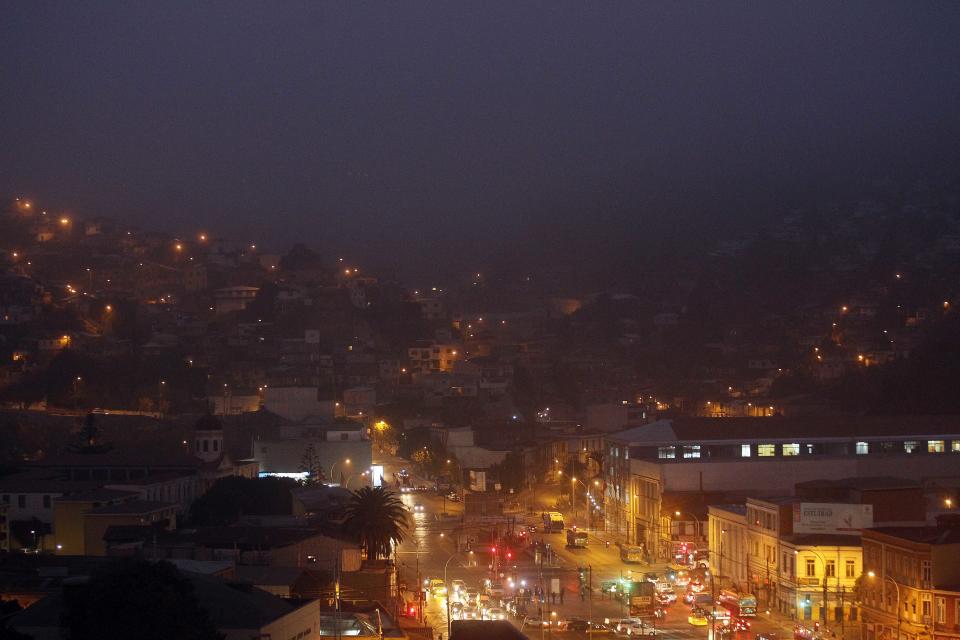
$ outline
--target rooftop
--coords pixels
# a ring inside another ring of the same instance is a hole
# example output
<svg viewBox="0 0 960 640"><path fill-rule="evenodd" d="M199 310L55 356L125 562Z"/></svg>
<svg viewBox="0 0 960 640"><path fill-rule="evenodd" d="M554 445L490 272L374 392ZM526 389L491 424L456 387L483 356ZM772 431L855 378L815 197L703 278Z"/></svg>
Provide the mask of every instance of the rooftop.
<svg viewBox="0 0 960 640"><path fill-rule="evenodd" d="M838 546L861 547L861 537L857 535L827 534L821 534L797 534L782 536L782 540L797 546L819 546L834 547Z"/></svg>
<svg viewBox="0 0 960 640"><path fill-rule="evenodd" d="M133 500L114 504L102 506L94 509L87 514L92 515L133 515L154 513L168 509L175 508L176 505L156 501L144 500Z"/></svg>
<svg viewBox="0 0 960 640"><path fill-rule="evenodd" d="M947 435L960 439L960 418L953 416L840 416L748 418L681 418L665 419L611 434L610 438L636 445L674 444L678 442L702 443L711 441L788 440L819 438L823 439L878 438L906 436L923 437L940 437Z"/></svg>
<svg viewBox="0 0 960 640"><path fill-rule="evenodd" d="M918 543L922 543L931 545L956 544L960 543L960 527L947 527L926 526L922 527L880 527L868 530L865 534L873 533Z"/></svg>

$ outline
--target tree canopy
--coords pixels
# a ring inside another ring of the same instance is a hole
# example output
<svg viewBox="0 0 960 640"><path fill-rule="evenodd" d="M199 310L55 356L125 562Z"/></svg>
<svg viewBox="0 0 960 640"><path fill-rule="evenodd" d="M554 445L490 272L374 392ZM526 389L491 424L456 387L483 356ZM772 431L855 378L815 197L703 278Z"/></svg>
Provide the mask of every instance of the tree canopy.
<svg viewBox="0 0 960 640"><path fill-rule="evenodd" d="M292 497L290 491L296 487L296 482L290 479L269 477L254 479L232 476L219 479L206 494L194 501L190 511L190 521L195 526L214 525L228 525L234 523L243 515L269 515L290 514L292 510Z"/></svg>
<svg viewBox="0 0 960 640"><path fill-rule="evenodd" d="M144 640L222 640L223 635L218 632L206 611L202 609L193 591L193 586L172 564L165 562L154 563L139 559L124 559L105 566L94 575L88 584L81 588L69 588L64 591L64 610L60 624L72 640L99 640L103 638L138 638Z"/></svg>
<svg viewBox="0 0 960 640"><path fill-rule="evenodd" d="M343 529L361 543L369 559L375 560L388 557L393 543L401 543L406 535L408 524L408 516L406 508L394 493L381 487L364 487L354 492L347 506L347 517Z"/></svg>

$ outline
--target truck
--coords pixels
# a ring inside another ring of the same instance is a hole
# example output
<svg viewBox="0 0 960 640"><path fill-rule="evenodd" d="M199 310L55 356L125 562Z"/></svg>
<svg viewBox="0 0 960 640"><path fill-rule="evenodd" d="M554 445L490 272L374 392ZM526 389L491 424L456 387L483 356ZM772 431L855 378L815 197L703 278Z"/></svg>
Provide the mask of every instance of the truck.
<svg viewBox="0 0 960 640"><path fill-rule="evenodd" d="M586 531L571 529L567 529L566 533L567 543L566 543L568 547L586 548L588 540L588 535Z"/></svg>
<svg viewBox="0 0 960 640"><path fill-rule="evenodd" d="M650 618L654 617L656 608L656 587L654 583L646 580L635 580L630 584L629 599L629 612L631 617L638 618Z"/></svg>
<svg viewBox="0 0 960 640"><path fill-rule="evenodd" d="M545 532L555 532L564 530L564 522L562 514L558 512L545 512L542 516Z"/></svg>
<svg viewBox="0 0 960 640"><path fill-rule="evenodd" d="M644 550L642 546L622 544L620 550L621 561L629 563L639 563L643 561L644 554Z"/></svg>

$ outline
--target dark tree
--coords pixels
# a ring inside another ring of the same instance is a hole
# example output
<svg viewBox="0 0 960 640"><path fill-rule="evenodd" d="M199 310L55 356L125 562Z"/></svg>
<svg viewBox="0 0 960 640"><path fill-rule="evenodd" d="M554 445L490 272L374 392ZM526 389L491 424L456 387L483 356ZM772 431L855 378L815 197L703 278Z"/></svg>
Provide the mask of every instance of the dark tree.
<svg viewBox="0 0 960 640"><path fill-rule="evenodd" d="M105 567L93 576L88 584L64 590L65 607L60 624L72 640L99 640L103 638L138 638L144 640L222 640L223 635L218 632L206 611L201 608L193 591L193 586L172 564L165 562L153 563L137 559L124 559Z"/></svg>
<svg viewBox="0 0 960 640"><path fill-rule="evenodd" d="M253 479L232 476L218 480L207 493L192 503L190 514L190 522L197 526L234 524L242 515L283 515L290 514L292 510L292 497L290 491L297 486L294 480L270 477Z"/></svg>
<svg viewBox="0 0 960 640"><path fill-rule="evenodd" d="M305 449L300 464L300 471L307 473L307 477L303 481L304 485L309 486L315 486L325 480L324 472L319 457L313 444L309 444Z"/></svg>
<svg viewBox="0 0 960 640"><path fill-rule="evenodd" d="M408 516L406 508L394 493L379 487L374 488L364 487L353 493L347 508L347 516L344 529L360 542L366 553L368 559L375 560L388 557L392 543L402 543L407 531Z"/></svg>

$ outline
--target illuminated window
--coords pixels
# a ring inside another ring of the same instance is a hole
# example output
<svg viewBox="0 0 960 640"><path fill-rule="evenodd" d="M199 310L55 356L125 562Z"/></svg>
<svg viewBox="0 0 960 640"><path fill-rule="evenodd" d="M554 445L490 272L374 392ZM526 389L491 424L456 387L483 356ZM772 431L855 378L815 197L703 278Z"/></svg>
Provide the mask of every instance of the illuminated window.
<svg viewBox="0 0 960 640"><path fill-rule="evenodd" d="M797 443L792 443L788 444L782 444L782 456L795 456L799 455L800 451L800 445Z"/></svg>
<svg viewBox="0 0 960 640"><path fill-rule="evenodd" d="M951 443L951 451L955 453L960 453L960 440L953 440ZM958 619L958 623L960 623L960 619Z"/></svg>
<svg viewBox="0 0 960 640"><path fill-rule="evenodd" d="M741 444L740 448L741 450L741 457L751 457L751 444Z"/></svg>
<svg viewBox="0 0 960 640"><path fill-rule="evenodd" d="M683 446L683 458L687 459L692 458L700 458L701 453L701 449L700 445L693 445L689 446Z"/></svg>
<svg viewBox="0 0 960 640"><path fill-rule="evenodd" d="M816 572L815 559L811 558L808 558L805 560L806 574L807 577L816 577Z"/></svg>
<svg viewBox="0 0 960 640"><path fill-rule="evenodd" d="M913 453L918 447L918 442L914 441L905 441L903 445L905 453Z"/></svg>
<svg viewBox="0 0 960 640"><path fill-rule="evenodd" d="M865 455L869 453L869 444L866 442L856 442L856 454L861 455Z"/></svg>
<svg viewBox="0 0 960 640"><path fill-rule="evenodd" d="M845 578L855 578L855 561L851 559L847 559L845 563Z"/></svg>
<svg viewBox="0 0 960 640"><path fill-rule="evenodd" d="M757 447L757 455L761 457L770 457L776 455L776 445L772 444L758 444Z"/></svg>
<svg viewBox="0 0 960 640"><path fill-rule="evenodd" d="M676 456L676 448L672 446L665 447L658 447L658 458L663 459L674 459Z"/></svg>
<svg viewBox="0 0 960 640"><path fill-rule="evenodd" d="M945 449L945 442L942 440L932 440L927 442L928 453L943 453Z"/></svg>
<svg viewBox="0 0 960 640"><path fill-rule="evenodd" d="M836 568L834 560L827 560L825 567L825 573L826 577L831 578L836 577Z"/></svg>

